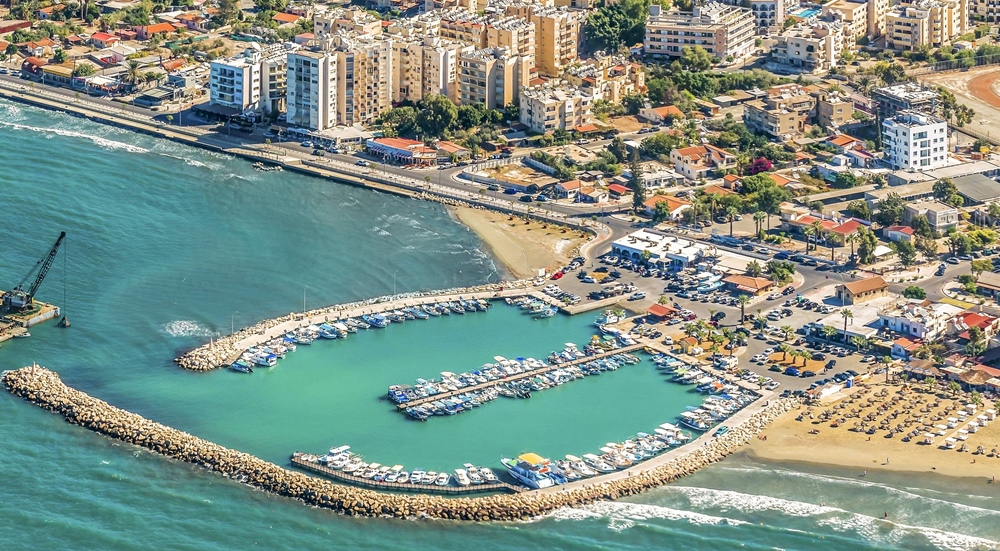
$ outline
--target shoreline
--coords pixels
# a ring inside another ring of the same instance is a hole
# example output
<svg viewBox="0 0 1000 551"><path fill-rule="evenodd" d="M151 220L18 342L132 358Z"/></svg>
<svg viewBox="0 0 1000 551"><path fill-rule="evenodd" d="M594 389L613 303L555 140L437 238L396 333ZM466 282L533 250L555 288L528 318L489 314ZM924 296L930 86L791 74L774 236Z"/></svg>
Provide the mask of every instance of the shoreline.
<svg viewBox="0 0 1000 551"><path fill-rule="evenodd" d="M432 518L473 521L511 521L535 518L561 508L630 496L673 482L725 458L750 441L774 419L794 406L797 400L779 399L761 404L760 399L731 417L740 419L722 436L707 434L680 448L623 471L608 474L601 480L578 481L561 487L515 494L452 499L435 496L390 494L338 484L279 466L246 453L224 447L116 407L65 385L55 372L36 365L2 373L5 390L45 410L61 415L69 422L106 436L220 473L241 483L273 494L298 500L310 505L353 516L411 518Z"/></svg>

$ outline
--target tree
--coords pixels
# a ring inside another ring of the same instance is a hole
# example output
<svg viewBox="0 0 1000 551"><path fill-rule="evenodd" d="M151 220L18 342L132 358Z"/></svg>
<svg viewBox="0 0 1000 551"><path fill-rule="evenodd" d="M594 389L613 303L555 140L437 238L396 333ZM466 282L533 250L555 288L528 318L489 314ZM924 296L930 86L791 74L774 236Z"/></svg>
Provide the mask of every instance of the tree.
<svg viewBox="0 0 1000 551"><path fill-rule="evenodd" d="M458 116L458 109L448 97L440 94L434 94L424 97L419 104L421 109L416 120L417 125L425 136L439 138L454 124Z"/></svg>
<svg viewBox="0 0 1000 551"><path fill-rule="evenodd" d="M124 76L124 80L135 86L143 80L141 63L137 60L133 59L126 62L126 70Z"/></svg>
<svg viewBox="0 0 1000 551"><path fill-rule="evenodd" d="M626 0L601 6L588 17L584 29L588 42L592 42L597 49L607 51L614 51L622 45L628 46L642 41L650 2L646 0Z"/></svg>
<svg viewBox="0 0 1000 551"><path fill-rule="evenodd" d="M741 311L741 323L744 323L746 319L745 310L746 306L751 300L749 296L744 294L740 294L736 299Z"/></svg>
<svg viewBox="0 0 1000 551"><path fill-rule="evenodd" d="M515 122L519 121L520 108L518 104L513 102L506 105L503 110L504 120L509 121Z"/></svg>
<svg viewBox="0 0 1000 551"><path fill-rule="evenodd" d="M762 268L756 260L752 260L747 264L745 272L748 276L753 277L759 277L762 272Z"/></svg>
<svg viewBox="0 0 1000 551"><path fill-rule="evenodd" d="M955 381L951 381L948 385L947 387L950 392L954 395L956 395L961 389L961 388L960 384Z"/></svg>
<svg viewBox="0 0 1000 551"><path fill-rule="evenodd" d="M842 172L837 174L834 185L837 188L843 189L855 187L857 184L857 179L855 175L849 172Z"/></svg>
<svg viewBox="0 0 1000 551"><path fill-rule="evenodd" d="M1000 203L990 203L987 211L991 221L991 225L996 226L1000 220Z"/></svg>
<svg viewBox="0 0 1000 551"><path fill-rule="evenodd" d="M686 46L682 48L680 61L682 66L690 71L697 72L707 71L712 65L714 61L714 57L707 50L700 46Z"/></svg>
<svg viewBox="0 0 1000 551"><path fill-rule="evenodd" d="M747 170L747 174L754 175L764 173L770 171L773 167L772 163L768 158L760 157L753 160Z"/></svg>
<svg viewBox="0 0 1000 551"><path fill-rule="evenodd" d="M991 260L983 259L975 259L971 261L970 266L971 272L978 281L979 276L984 272L993 270L993 264Z"/></svg>
<svg viewBox="0 0 1000 551"><path fill-rule="evenodd" d="M861 352L862 349L867 349L869 345L868 339L860 335L856 335L852 336L850 340L851 344L855 346L857 352Z"/></svg>
<svg viewBox="0 0 1000 551"><path fill-rule="evenodd" d="M933 231L925 214L919 214L912 217L910 221L910 226L914 231L914 235L915 235L927 238L933 237Z"/></svg>
<svg viewBox="0 0 1000 551"><path fill-rule="evenodd" d="M974 326L968 329L968 342L965 348L966 354L971 357L976 357L982 354L987 349L986 340L982 329L978 327Z"/></svg>
<svg viewBox="0 0 1000 551"><path fill-rule="evenodd" d="M905 208L906 203L901 196L893 192L888 195L876 203L877 213L874 218L879 224L886 227L897 224L901 221Z"/></svg>
<svg viewBox="0 0 1000 551"><path fill-rule="evenodd" d="M845 242L851 246L851 257L853 258L855 255L855 246L861 239L856 230L845 237Z"/></svg>
<svg viewBox="0 0 1000 551"><path fill-rule="evenodd" d="M735 220L735 217L739 214L739 210L734 206L730 206L726 208L726 215L729 222L730 228L730 237L734 236L733 235L733 224Z"/></svg>
<svg viewBox="0 0 1000 551"><path fill-rule="evenodd" d="M763 240L765 233L763 227L764 222L767 218L767 213L763 211L756 211L753 215L753 219L755 223L756 230L756 234L757 238Z"/></svg>
<svg viewBox="0 0 1000 551"><path fill-rule="evenodd" d="M633 201L632 205L635 212L639 212L643 207L646 197L646 192L642 175L642 169L638 152L633 149L629 162L630 177L629 182L629 187L632 192L632 196ZM669 217L669 211L666 216Z"/></svg>
<svg viewBox="0 0 1000 551"><path fill-rule="evenodd" d="M953 195L958 193L957 188L953 182L948 178L939 179L934 185L932 189L934 197L940 200L945 201Z"/></svg>
<svg viewBox="0 0 1000 551"><path fill-rule="evenodd" d="M622 138L616 136L607 147L608 151L616 158L619 163L623 163L629 159L628 150Z"/></svg>
<svg viewBox="0 0 1000 551"><path fill-rule="evenodd" d="M872 218L871 210L866 201L859 199L848 203L847 210L853 217L870 221Z"/></svg>
<svg viewBox="0 0 1000 551"><path fill-rule="evenodd" d="M788 340L794 333L794 328L789 325L782 325L779 329L783 336L784 340Z"/></svg>
<svg viewBox="0 0 1000 551"><path fill-rule="evenodd" d="M916 248L929 260L936 258L938 254L938 245L937 241L931 238L917 237L916 240Z"/></svg>
<svg viewBox="0 0 1000 551"><path fill-rule="evenodd" d="M460 128L465 129L471 129L478 126L482 123L485 113L485 104L478 103L472 104L463 104L457 108L457 123Z"/></svg>
<svg viewBox="0 0 1000 551"><path fill-rule="evenodd" d="M896 254L901 264L907 267L915 263L917 256L917 252L915 247L909 240L901 240L893 244Z"/></svg>
<svg viewBox="0 0 1000 551"><path fill-rule="evenodd" d="M873 232L869 229L865 227L859 227L857 231L859 236L858 253L858 264L871 264L875 259L874 251L878 244L877 240Z"/></svg>
<svg viewBox="0 0 1000 551"><path fill-rule="evenodd" d="M912 285L905 288L902 294L905 298L912 299L925 299L927 295L926 291L922 288L916 285Z"/></svg>
<svg viewBox="0 0 1000 551"><path fill-rule="evenodd" d="M53 56L54 63L63 63L67 60L68 56L67 52L63 49L58 49L60 50L56 50Z"/></svg>
<svg viewBox="0 0 1000 551"><path fill-rule="evenodd" d="M824 325L820 330L821 334L826 340L830 340L833 336L837 334L837 329L833 327L828 325Z"/></svg>
<svg viewBox="0 0 1000 551"><path fill-rule="evenodd" d="M794 349L790 345L782 343L777 348L778 351L782 352L783 356L782 357L782 362L786 361L789 354L794 353Z"/></svg>
<svg viewBox="0 0 1000 551"><path fill-rule="evenodd" d="M88 63L78 64L72 71L72 76L77 77L84 77L91 76L96 74L96 70L94 66Z"/></svg>
<svg viewBox="0 0 1000 551"><path fill-rule="evenodd" d="M845 308L840 311L841 316L844 318L844 327L843 332L844 338L845 344L847 340L847 332L848 320L853 318L853 312L849 309Z"/></svg>
<svg viewBox="0 0 1000 551"><path fill-rule="evenodd" d="M810 224L810 227L813 231L814 249L818 249L818 242L820 238L824 232L824 228L820 220L816 220Z"/></svg>
<svg viewBox="0 0 1000 551"><path fill-rule="evenodd" d="M947 243L953 255L966 255L970 253L972 249L972 241L966 234L960 233L955 233L947 238Z"/></svg>

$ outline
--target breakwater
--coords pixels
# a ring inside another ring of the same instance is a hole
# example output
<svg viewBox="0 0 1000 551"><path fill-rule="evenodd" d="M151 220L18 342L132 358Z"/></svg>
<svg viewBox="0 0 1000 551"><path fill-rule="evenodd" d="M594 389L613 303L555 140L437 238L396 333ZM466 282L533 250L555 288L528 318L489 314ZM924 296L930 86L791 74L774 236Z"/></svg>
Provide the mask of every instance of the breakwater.
<svg viewBox="0 0 1000 551"><path fill-rule="evenodd" d="M518 280L506 282L427 292L417 292L377 297L350 303L329 306L300 313L292 313L262 321L187 352L174 360L183 368L195 371L207 371L231 364L248 348L262 343L272 338L301 327L369 314L385 312L414 305L453 301L460 299L494 299L529 294L533 289L531 280Z"/></svg>
<svg viewBox="0 0 1000 551"><path fill-rule="evenodd" d="M744 409L742 421L734 423L730 431L716 438L707 437L677 450L677 456L655 458L626 472L618 472L546 491L525 492L518 494L449 499L437 496L387 494L337 484L282 467L245 453L223 447L118 408L65 385L55 372L37 365L3 373L2 382L8 391L42 408L63 416L68 422L178 460L201 466L258 489L344 514L362 516L417 517L483 521L493 520L506 521L537 517L561 508L636 495L648 489L675 481L725 457L748 442L772 421L799 403L792 399L775 399L752 413Z"/></svg>

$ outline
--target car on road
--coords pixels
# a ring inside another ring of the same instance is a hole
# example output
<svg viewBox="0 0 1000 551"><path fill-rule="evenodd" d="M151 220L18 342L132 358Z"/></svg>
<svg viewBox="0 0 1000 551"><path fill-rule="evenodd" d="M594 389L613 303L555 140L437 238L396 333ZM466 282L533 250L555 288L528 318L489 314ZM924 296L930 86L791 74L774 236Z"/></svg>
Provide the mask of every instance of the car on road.
<svg viewBox="0 0 1000 551"><path fill-rule="evenodd" d="M815 372L810 370L804 370L806 371L802 371L800 376L804 378L817 376Z"/></svg>
<svg viewBox="0 0 1000 551"><path fill-rule="evenodd" d="M530 202L534 201L534 197L532 195L528 194L524 194L517 199L521 202L531 203Z"/></svg>
<svg viewBox="0 0 1000 551"><path fill-rule="evenodd" d="M780 365L776 364L772 364L768 369L769 371L776 372L782 372L782 368Z"/></svg>
<svg viewBox="0 0 1000 551"><path fill-rule="evenodd" d="M797 368L791 367L789 367L785 369L784 374L791 376L798 377L802 374L800 372Z"/></svg>
<svg viewBox="0 0 1000 551"><path fill-rule="evenodd" d="M769 295L768 294L767 300L774 300L779 299L782 295L776 292Z"/></svg>
<svg viewBox="0 0 1000 551"><path fill-rule="evenodd" d="M593 277L589 276L586 276L582 278L582 281L585 283L596 283L596 281Z"/></svg>
<svg viewBox="0 0 1000 551"><path fill-rule="evenodd" d="M370 165L370 164L368 161L364 160L358 160L355 164L358 166L366 167Z"/></svg>
<svg viewBox="0 0 1000 551"><path fill-rule="evenodd" d="M516 195L518 192L518 190L514 188L505 188L503 192L504 194L511 195Z"/></svg>
<svg viewBox="0 0 1000 551"><path fill-rule="evenodd" d="M953 256L948 258L945 261L948 263L955 265L959 264L960 262L959 258Z"/></svg>
<svg viewBox="0 0 1000 551"><path fill-rule="evenodd" d="M300 146L306 148L312 148L314 144L310 141L309 140L305 140L301 142L300 141Z"/></svg>
<svg viewBox="0 0 1000 551"><path fill-rule="evenodd" d="M817 352L812 354L811 359L815 361L822 361L826 359L826 355L822 353Z"/></svg>
<svg viewBox="0 0 1000 551"><path fill-rule="evenodd" d="M778 260L784 260L788 259L791 255L787 252L783 251L781 252L775 253L774 258Z"/></svg>
<svg viewBox="0 0 1000 551"><path fill-rule="evenodd" d="M641 300L646 298L646 294L643 292L636 292L629 296L628 300L631 301Z"/></svg>
<svg viewBox="0 0 1000 551"><path fill-rule="evenodd" d="M592 142L591 141L591 140L584 138L582 138L575 141L576 146L577 145L586 145Z"/></svg>
<svg viewBox="0 0 1000 551"><path fill-rule="evenodd" d="M965 261L971 260L974 258L970 255L966 254L964 255L959 255L958 258Z"/></svg>
<svg viewBox="0 0 1000 551"><path fill-rule="evenodd" d="M501 191L501 187L499 185L495 184L491 184L487 189L492 192Z"/></svg>
<svg viewBox="0 0 1000 551"><path fill-rule="evenodd" d="M277 134L269 130L267 130L262 133L263 137L268 138L273 138L277 137Z"/></svg>

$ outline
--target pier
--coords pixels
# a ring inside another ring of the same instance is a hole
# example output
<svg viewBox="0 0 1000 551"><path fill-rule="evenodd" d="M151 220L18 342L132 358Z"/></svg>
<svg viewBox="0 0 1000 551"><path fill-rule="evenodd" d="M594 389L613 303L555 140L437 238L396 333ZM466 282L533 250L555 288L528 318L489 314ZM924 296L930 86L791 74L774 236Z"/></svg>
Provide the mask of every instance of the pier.
<svg viewBox="0 0 1000 551"><path fill-rule="evenodd" d="M471 392L480 391L506 383L532 377L559 369L590 362L621 354L633 352L644 348L645 344L635 344L624 347L554 365L548 365L529 371L516 374L509 377L475 385L463 387L457 390L436 394L423 398L397 404L397 408L401 410Z"/></svg>
<svg viewBox="0 0 1000 551"><path fill-rule="evenodd" d="M448 495L463 495L475 493L492 493L503 492L518 493L527 491L527 489L509 484L501 481L494 483L464 486L445 486L421 484L386 482L381 482L348 473L320 465L314 462L303 459L306 454L298 451L292 454L291 463L298 467L328 476L339 481L355 485L393 491L443 494Z"/></svg>

